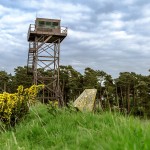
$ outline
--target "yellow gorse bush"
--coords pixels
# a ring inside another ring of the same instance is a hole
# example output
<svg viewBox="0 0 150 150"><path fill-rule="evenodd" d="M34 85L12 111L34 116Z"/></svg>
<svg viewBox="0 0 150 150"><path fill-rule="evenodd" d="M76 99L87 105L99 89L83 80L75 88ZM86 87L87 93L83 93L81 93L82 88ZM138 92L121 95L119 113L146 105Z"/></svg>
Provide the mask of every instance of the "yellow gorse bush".
<svg viewBox="0 0 150 150"><path fill-rule="evenodd" d="M0 95L0 120L7 125L15 125L17 121L19 121L24 115L28 113L29 109L29 105L35 103L36 99L36 97L39 91L43 88L44 88L44 85L34 85L29 88L24 89L23 86L19 86L17 90L17 93L10 94L10 93L5 92L1 94Z"/></svg>

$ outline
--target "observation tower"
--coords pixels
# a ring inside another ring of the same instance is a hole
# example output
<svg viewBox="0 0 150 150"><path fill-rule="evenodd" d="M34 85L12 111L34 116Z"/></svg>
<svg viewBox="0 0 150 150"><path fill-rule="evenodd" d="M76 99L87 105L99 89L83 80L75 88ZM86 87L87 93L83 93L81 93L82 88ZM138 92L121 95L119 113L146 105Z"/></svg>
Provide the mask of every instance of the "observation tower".
<svg viewBox="0 0 150 150"><path fill-rule="evenodd" d="M57 19L37 18L36 17L35 24L30 24L28 32L27 39L29 43L28 57L27 66L27 73L31 75L33 75L33 84L37 85L38 84L44 84L45 88L43 89L42 94L40 93L43 102L47 102L49 100L58 100L60 105L63 105L63 96L61 92L59 78L59 70L60 50L60 45L63 40L67 35L67 27L62 27L61 24L61 20Z"/></svg>

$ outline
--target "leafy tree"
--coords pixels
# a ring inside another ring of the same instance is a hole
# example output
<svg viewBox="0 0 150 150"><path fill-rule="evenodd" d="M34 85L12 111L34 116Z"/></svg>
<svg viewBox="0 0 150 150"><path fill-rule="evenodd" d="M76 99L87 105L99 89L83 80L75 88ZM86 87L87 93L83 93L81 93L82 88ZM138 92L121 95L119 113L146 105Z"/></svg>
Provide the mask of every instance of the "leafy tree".
<svg viewBox="0 0 150 150"><path fill-rule="evenodd" d="M113 82L112 76L107 74L105 74L104 88L105 100L105 108L107 108L112 109L110 108L114 106L112 105L117 105L115 102L115 86Z"/></svg>
<svg viewBox="0 0 150 150"><path fill-rule="evenodd" d="M78 72L69 65L70 66L60 66L60 80L61 88L64 96L64 100L66 104L69 100L75 100L79 94L80 94L83 89L82 81L82 77L81 73Z"/></svg>
<svg viewBox="0 0 150 150"><path fill-rule="evenodd" d="M97 88L98 84L97 71L94 70L88 67L89 68L85 68L83 80L83 85L84 89Z"/></svg>
<svg viewBox="0 0 150 150"><path fill-rule="evenodd" d="M25 89L26 88L27 88L31 86L32 84L32 76L28 75L27 74L27 67L26 66L22 67L20 66L14 69L15 75L11 77L11 80L10 85L13 93L14 92L15 92L17 88L19 85L23 85Z"/></svg>
<svg viewBox="0 0 150 150"><path fill-rule="evenodd" d="M0 92L6 91L7 86L9 79L10 74L9 76L6 71L0 71Z"/></svg>
<svg viewBox="0 0 150 150"><path fill-rule="evenodd" d="M118 79L116 79L116 83L118 91L119 92L121 92L116 94L120 96L120 99L119 104L121 108L126 108L128 113L130 113L131 99L135 101L135 88L136 78L136 74L134 73L127 72L124 72L120 73L120 75Z"/></svg>
<svg viewBox="0 0 150 150"><path fill-rule="evenodd" d="M96 98L98 103L104 109L111 109L117 107L120 111L125 112L129 114L140 115L145 115L150 117L150 75L146 76L132 72L121 72L118 78L114 79L109 75L103 71L97 70L90 68L86 68L83 75L77 71L71 66L60 66L60 84L61 90L63 94L63 98L66 104L71 100L75 100L81 93L85 89L93 88L97 89L97 94ZM32 86L32 76L27 75L27 66L22 67L20 66L14 69L15 74L13 75L9 74L5 71L0 71L0 92L6 91L11 93L16 91L16 90L19 85L23 85L26 88ZM38 70L39 75L44 76L49 78L49 76L53 76L53 70L48 70L44 71L42 68ZM46 96L50 96L48 92ZM52 81L55 78L51 78ZM53 86L53 84L50 85Z"/></svg>

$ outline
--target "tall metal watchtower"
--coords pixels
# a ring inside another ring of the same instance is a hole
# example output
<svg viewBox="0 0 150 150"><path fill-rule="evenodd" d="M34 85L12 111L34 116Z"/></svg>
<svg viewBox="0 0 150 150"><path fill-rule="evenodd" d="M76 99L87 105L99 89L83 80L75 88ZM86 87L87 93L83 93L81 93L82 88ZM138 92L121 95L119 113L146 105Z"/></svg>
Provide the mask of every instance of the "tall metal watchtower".
<svg viewBox="0 0 150 150"><path fill-rule="evenodd" d="M67 28L65 27L61 27L61 20L56 19L36 18L35 23L36 24L30 24L28 32L27 41L28 39L29 45L28 57L27 66L27 73L33 75L33 82L36 86L38 84L42 84L46 85L42 92L42 97L43 102L50 100L59 100L59 104L62 105L63 101L60 87L59 78L59 70L60 50L60 44L67 35Z"/></svg>

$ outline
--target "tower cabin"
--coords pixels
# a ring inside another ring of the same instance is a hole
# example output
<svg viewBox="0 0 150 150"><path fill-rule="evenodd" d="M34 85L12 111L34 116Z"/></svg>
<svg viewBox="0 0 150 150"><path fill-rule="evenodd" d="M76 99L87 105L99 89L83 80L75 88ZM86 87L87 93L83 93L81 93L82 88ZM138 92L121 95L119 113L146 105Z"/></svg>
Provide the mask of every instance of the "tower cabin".
<svg viewBox="0 0 150 150"><path fill-rule="evenodd" d="M53 19L41 18L36 18L35 23L36 24L30 24L28 32L27 40L30 42L35 42L37 37L38 40L42 34L45 40L48 37L46 36L51 36L51 38L47 41L45 42L48 43L56 43L54 42L58 40L56 39L60 39L60 43L67 35L67 28L65 27L61 27L61 20L57 19Z"/></svg>

